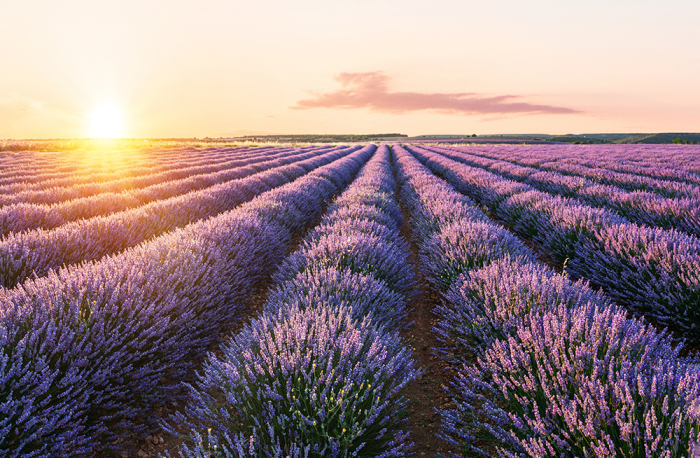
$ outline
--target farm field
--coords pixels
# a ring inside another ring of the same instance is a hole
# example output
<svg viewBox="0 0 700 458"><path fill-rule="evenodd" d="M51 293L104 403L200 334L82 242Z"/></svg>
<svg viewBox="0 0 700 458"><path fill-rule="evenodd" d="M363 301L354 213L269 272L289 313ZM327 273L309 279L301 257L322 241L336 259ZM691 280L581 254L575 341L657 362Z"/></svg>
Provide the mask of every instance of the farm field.
<svg viewBox="0 0 700 458"><path fill-rule="evenodd" d="M0 457L176 457L502 456L507 457L692 457L700 433L700 145L447 145L423 143L352 144L343 145L128 148L120 151L0 152Z"/></svg>

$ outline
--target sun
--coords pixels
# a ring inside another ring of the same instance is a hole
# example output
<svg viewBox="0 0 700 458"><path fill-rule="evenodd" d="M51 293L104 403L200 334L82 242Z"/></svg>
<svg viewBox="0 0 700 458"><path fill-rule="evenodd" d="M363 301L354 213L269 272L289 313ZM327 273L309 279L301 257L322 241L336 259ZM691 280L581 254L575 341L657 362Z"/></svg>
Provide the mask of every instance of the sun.
<svg viewBox="0 0 700 458"><path fill-rule="evenodd" d="M121 138L125 137L125 130L124 117L120 108L115 103L103 103L96 107L92 113L88 115L89 125L89 138Z"/></svg>

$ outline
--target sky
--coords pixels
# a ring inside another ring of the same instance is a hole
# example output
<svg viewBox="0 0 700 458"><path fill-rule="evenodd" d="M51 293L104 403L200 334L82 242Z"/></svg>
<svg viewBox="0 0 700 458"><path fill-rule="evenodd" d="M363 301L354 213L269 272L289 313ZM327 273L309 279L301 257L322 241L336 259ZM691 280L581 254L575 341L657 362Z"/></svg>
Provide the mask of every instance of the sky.
<svg viewBox="0 0 700 458"><path fill-rule="evenodd" d="M519 0L450 0L256 1L112 0L0 1L0 138L64 138L110 136L141 137L223 137L254 134L352 133L457 134L640 132L699 132L700 123L700 2L696 0Z"/></svg>

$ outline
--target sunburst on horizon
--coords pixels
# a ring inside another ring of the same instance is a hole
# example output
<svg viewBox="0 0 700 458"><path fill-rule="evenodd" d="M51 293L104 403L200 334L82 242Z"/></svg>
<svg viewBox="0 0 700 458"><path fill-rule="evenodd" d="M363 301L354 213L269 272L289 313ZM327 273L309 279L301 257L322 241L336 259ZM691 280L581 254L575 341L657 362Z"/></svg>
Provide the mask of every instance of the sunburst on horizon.
<svg viewBox="0 0 700 458"><path fill-rule="evenodd" d="M123 113L120 107L116 104L112 102L104 102L94 108L94 111L88 115L88 136L91 138L124 138L126 134L125 122Z"/></svg>

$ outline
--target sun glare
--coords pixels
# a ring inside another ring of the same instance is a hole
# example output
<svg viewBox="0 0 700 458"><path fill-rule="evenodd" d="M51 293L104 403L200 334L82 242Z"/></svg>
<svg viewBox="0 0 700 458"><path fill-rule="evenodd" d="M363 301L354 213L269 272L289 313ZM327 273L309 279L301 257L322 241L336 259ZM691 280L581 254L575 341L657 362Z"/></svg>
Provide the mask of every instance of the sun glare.
<svg viewBox="0 0 700 458"><path fill-rule="evenodd" d="M114 104L108 103L104 103L96 108L88 117L89 121L89 136L92 138L121 138L125 137L124 119L120 108Z"/></svg>

